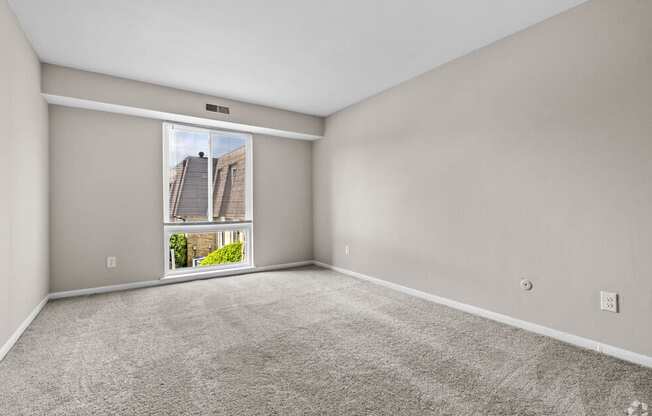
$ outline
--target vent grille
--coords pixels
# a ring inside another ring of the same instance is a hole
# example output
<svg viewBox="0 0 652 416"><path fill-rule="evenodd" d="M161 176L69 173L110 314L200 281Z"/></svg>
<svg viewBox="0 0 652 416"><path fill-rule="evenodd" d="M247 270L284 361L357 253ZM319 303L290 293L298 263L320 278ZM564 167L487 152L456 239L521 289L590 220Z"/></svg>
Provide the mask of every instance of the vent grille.
<svg viewBox="0 0 652 416"><path fill-rule="evenodd" d="M206 111L222 113L223 114L230 114L230 108L225 106L220 106L213 104L206 104Z"/></svg>

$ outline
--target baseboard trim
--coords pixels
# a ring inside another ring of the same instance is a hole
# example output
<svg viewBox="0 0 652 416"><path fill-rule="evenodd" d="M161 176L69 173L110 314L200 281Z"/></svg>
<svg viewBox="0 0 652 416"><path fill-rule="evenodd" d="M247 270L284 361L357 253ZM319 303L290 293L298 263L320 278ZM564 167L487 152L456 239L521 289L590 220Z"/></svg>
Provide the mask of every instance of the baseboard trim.
<svg viewBox="0 0 652 416"><path fill-rule="evenodd" d="M22 335L24 332L38 315L48 301L48 296L46 296L32 311L28 316L15 331L7 341L0 349L0 362L4 359L7 354L13 347Z"/></svg>
<svg viewBox="0 0 652 416"><path fill-rule="evenodd" d="M485 318L512 326L583 348L593 350L607 355L643 366L652 368L652 357L647 356L576 335L567 333L530 322L522 320L474 306L438 296L360 273L317 261L313 261L314 265L332 270L356 278L367 281L417 297Z"/></svg>
<svg viewBox="0 0 652 416"><path fill-rule="evenodd" d="M182 275L165 277L161 279L105 286L100 287L79 289L67 291L63 291L50 293L48 298L53 300L58 299L82 296L145 288L186 282L200 280L237 275L294 268L313 264L313 260L304 261L265 266L210 272L197 275Z"/></svg>
<svg viewBox="0 0 652 416"><path fill-rule="evenodd" d="M254 272L262 272L280 270L295 268L300 267L310 266L315 263L311 260L306 260L308 261L303 261L281 264L256 267L255 268Z"/></svg>
<svg viewBox="0 0 652 416"><path fill-rule="evenodd" d="M123 284L51 293L39 303L0 349L0 360L1 362L50 299L57 299L152 287L197 280L234 275L279 270L314 265L367 281L423 299L447 306L465 312L499 322L583 348L590 349L620 359L647 367L652 368L652 357L647 356L586 338L560 331L530 322L511 317L474 306L421 291L343 268L317 261L301 261L297 262L249 268L226 274L188 277L176 277L164 279Z"/></svg>
<svg viewBox="0 0 652 416"><path fill-rule="evenodd" d="M114 285L90 288L78 289L66 291L54 292L49 294L49 300L92 295L120 291L138 289L162 285L161 281L155 280L146 281Z"/></svg>

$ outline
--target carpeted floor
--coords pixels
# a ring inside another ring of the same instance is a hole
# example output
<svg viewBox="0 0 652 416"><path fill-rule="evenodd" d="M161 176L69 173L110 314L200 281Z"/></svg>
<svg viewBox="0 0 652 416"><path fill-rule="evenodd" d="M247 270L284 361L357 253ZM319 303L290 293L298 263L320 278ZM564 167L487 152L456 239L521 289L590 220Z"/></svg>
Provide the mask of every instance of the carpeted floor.
<svg viewBox="0 0 652 416"><path fill-rule="evenodd" d="M622 415L634 400L652 404L652 369L647 369L519 330L323 269L307 268L210 280L50 302L0 365L0 415L359 415Z"/></svg>

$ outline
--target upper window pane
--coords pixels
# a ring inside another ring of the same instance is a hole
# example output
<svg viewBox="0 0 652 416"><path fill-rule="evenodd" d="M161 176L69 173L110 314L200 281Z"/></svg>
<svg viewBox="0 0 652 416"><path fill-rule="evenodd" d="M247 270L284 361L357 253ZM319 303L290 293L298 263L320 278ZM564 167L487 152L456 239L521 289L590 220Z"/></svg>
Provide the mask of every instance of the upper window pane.
<svg viewBox="0 0 652 416"><path fill-rule="evenodd" d="M213 221L241 221L246 219L246 173L248 168L246 154L246 148L249 136L243 134L227 132L212 132L213 177Z"/></svg>
<svg viewBox="0 0 652 416"><path fill-rule="evenodd" d="M167 163L168 177L168 197L169 217L167 221L172 223L187 222L208 222L209 207L208 202L209 185L208 178L210 148L209 143L209 132L203 132L173 128L168 136L168 159Z"/></svg>

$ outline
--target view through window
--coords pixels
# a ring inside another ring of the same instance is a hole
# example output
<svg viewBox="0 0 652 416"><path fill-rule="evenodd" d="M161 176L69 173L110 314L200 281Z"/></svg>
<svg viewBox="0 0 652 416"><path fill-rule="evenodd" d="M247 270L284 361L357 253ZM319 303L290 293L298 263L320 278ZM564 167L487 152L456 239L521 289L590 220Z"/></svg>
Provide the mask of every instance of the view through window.
<svg viewBox="0 0 652 416"><path fill-rule="evenodd" d="M251 250L252 219L251 194L251 135L242 133L219 131L174 124L165 123L163 136L164 160L164 204L166 260L166 274L187 273L196 270L219 269L254 265Z"/></svg>

